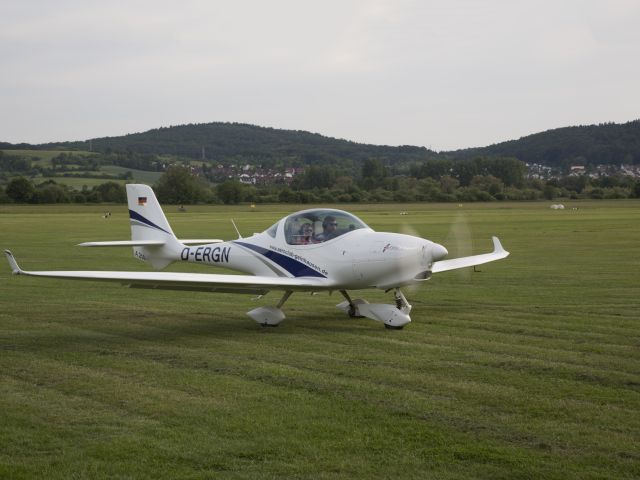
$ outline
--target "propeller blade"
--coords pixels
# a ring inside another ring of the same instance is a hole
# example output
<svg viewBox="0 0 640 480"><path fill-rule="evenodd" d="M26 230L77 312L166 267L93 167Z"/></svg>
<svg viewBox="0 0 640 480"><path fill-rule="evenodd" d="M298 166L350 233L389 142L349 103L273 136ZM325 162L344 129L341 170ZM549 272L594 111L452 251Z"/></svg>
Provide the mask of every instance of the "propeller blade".
<svg viewBox="0 0 640 480"><path fill-rule="evenodd" d="M400 233L407 235L418 237L420 237L420 234L410 225L406 223L403 223L400 228Z"/></svg>
<svg viewBox="0 0 640 480"><path fill-rule="evenodd" d="M458 212L455 217L452 223L449 231L444 243L449 246L450 252L452 258L471 256L473 249L473 245L471 231L468 223L467 216L464 212ZM457 272L464 278L469 280L471 273L469 269L461 269Z"/></svg>

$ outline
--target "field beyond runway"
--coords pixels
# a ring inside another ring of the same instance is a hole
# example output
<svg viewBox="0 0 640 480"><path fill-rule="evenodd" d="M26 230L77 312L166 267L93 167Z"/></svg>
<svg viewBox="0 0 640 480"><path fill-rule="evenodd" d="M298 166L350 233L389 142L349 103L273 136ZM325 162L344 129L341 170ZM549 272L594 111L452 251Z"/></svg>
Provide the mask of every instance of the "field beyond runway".
<svg viewBox="0 0 640 480"><path fill-rule="evenodd" d="M490 235L498 235L511 256L473 271L441 273L407 296L413 305L412 323L401 331L389 331L369 319L350 319L335 308L341 296L294 294L284 307L287 318L278 328L263 329L244 314L253 307L277 303L278 293L253 301L250 296L126 289L117 285L10 276L9 266L0 267L0 477L5 478L428 478L583 479L640 477L640 201L583 201L567 204L566 210L550 210L547 203L368 205L338 206L358 215L377 231L399 231L403 224L457 252L452 230L462 233L468 225L475 254L491 250ZM125 206L4 206L0 206L0 247L11 249L24 270L70 269L147 270L146 266L132 257L130 249L84 249L73 245L84 241L129 239L128 213ZM235 238L231 217L244 235L263 230L297 206L188 207L184 214L169 206L165 210L175 232L182 238ZM356 295L377 302L391 302L391 294L366 290ZM196 265L174 265L168 270L214 272Z"/></svg>

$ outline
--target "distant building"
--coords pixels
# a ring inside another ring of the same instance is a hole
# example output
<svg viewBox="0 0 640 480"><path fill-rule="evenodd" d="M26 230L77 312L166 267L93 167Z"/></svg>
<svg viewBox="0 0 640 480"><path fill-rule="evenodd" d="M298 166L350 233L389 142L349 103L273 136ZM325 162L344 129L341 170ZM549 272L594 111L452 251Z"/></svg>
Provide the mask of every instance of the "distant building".
<svg viewBox="0 0 640 480"><path fill-rule="evenodd" d="M584 165L575 165L570 167L570 175L573 176L577 176L584 175L586 170Z"/></svg>
<svg viewBox="0 0 640 480"><path fill-rule="evenodd" d="M256 179L253 177L245 173L241 174L238 178L240 182L240 183L250 185L252 185L256 183Z"/></svg>

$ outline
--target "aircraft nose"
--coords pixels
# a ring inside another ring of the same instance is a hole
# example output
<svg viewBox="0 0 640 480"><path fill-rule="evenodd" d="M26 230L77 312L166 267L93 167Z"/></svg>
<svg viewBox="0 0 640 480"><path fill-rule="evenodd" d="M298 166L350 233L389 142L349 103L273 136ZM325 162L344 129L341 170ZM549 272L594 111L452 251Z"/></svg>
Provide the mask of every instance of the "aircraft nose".
<svg viewBox="0 0 640 480"><path fill-rule="evenodd" d="M448 254L448 250L443 246L439 244L435 243L431 246L431 251L432 261L437 261L441 260L447 256Z"/></svg>

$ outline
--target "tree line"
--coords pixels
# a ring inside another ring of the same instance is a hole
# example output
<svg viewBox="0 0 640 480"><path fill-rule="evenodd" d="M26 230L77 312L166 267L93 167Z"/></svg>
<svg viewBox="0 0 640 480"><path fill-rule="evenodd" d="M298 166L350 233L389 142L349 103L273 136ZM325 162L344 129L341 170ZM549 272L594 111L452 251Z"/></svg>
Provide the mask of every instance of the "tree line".
<svg viewBox="0 0 640 480"><path fill-rule="evenodd" d="M514 158L477 158L467 162L453 162L442 159L430 160L409 166L407 174L399 173L376 159L365 160L357 177L347 175L340 169L330 166L311 166L289 184L245 185L232 178L213 185L201 176L193 175L190 168L182 166L169 166L154 186L160 202L167 204L217 203L236 204L243 202L262 203L344 203L429 202L454 202L574 199L585 198L597 199L640 198L640 181L628 176L611 176L593 179L587 176L567 176L546 181L526 178L524 164ZM4 188L0 186L0 203L101 203L126 203L125 187L120 183L109 181L91 188L86 187L76 190L51 180L35 183L27 178L20 176L11 179Z"/></svg>
<svg viewBox="0 0 640 480"><path fill-rule="evenodd" d="M40 204L63 203L126 203L126 193L123 185L113 181L108 181L90 188L85 186L80 190L76 190L66 185L58 183L53 180L45 180L36 184L24 176L12 178L5 187L0 187L0 203L23 203Z"/></svg>

